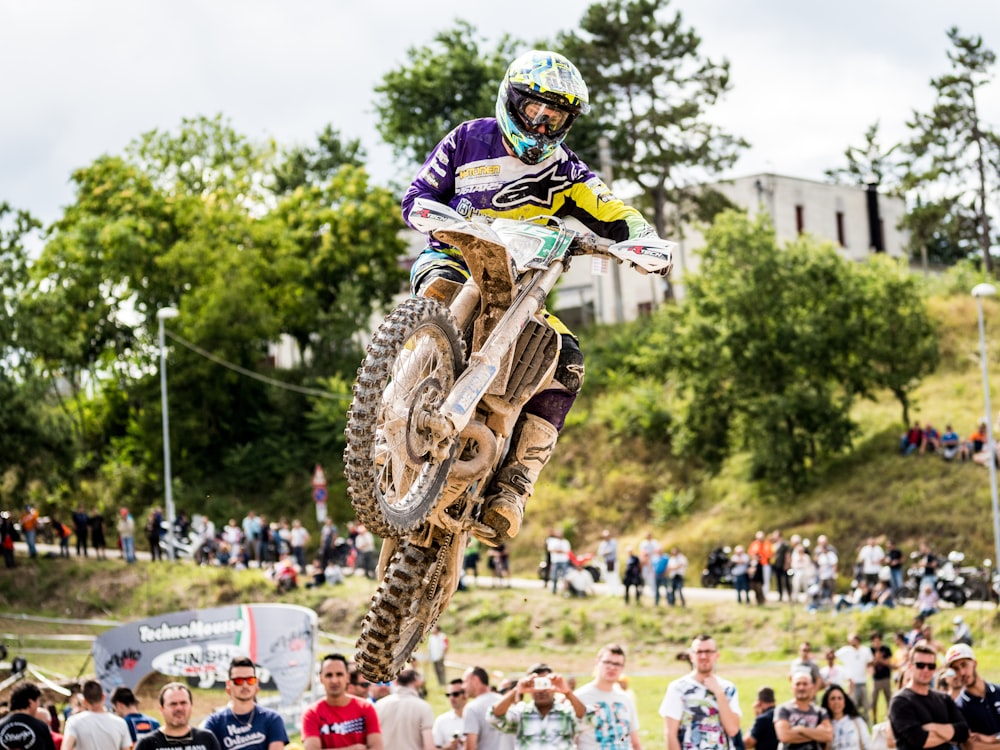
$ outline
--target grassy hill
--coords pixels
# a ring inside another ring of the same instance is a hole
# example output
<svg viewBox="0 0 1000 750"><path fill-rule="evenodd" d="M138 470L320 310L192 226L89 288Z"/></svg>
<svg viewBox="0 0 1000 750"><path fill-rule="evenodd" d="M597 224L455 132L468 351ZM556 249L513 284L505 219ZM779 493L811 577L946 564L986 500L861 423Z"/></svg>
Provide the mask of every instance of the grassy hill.
<svg viewBox="0 0 1000 750"><path fill-rule="evenodd" d="M744 457L734 457L716 477L683 476L665 448L615 436L605 427L584 419L567 428L528 508L526 525L514 547L524 569L536 563L549 526L562 526L578 550L595 549L601 528L609 527L619 534L623 548L651 531L666 545L678 544L698 568L710 548L722 544L748 543L757 529L782 529L786 537L795 532L810 538L824 532L843 554L853 555L869 534L890 536L906 552L925 537L937 551L962 550L970 562L993 557L994 547L988 470L977 464L946 462L933 455L903 457L898 454L898 439L904 428L900 404L887 393L856 405L853 416L860 429L851 453L818 468L814 488L788 501L776 501L748 480ZM975 299L965 294L933 297L927 303L940 332L941 366L917 388L909 417L942 429L950 422L964 439L984 413ZM1000 339L988 335L1000 325L1000 305L987 299L985 309L993 396L1000 404ZM655 526L649 503L665 488L680 494L689 507L668 525ZM587 394L574 409L600 412L618 397L616 393Z"/></svg>

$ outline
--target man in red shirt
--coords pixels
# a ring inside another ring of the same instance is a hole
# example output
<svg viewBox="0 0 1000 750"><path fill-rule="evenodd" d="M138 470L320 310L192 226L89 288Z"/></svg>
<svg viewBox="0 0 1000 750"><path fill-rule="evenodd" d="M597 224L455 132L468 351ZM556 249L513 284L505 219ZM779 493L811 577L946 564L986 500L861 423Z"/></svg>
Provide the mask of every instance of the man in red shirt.
<svg viewBox="0 0 1000 750"><path fill-rule="evenodd" d="M352 750L383 750L381 733L377 715L372 704L348 693L349 675L347 658L339 654L331 654L324 657L321 663L320 679L326 694L325 698L306 709L302 716L302 737L305 750L319 750L323 748L348 748Z"/></svg>

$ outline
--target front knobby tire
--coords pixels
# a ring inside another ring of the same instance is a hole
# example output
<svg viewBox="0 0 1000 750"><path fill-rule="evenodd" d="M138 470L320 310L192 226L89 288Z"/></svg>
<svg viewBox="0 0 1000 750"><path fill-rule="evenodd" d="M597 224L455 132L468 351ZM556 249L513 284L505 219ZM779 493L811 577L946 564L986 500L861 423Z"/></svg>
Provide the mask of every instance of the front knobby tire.
<svg viewBox="0 0 1000 750"><path fill-rule="evenodd" d="M379 536L400 537L418 528L429 516L446 483L457 446L457 439L449 446L439 446L422 424L421 416L438 411L466 365L464 340L448 308L433 300L413 297L396 308L376 331L357 376L346 429L347 445L344 456L348 492L359 521Z"/></svg>
<svg viewBox="0 0 1000 750"><path fill-rule="evenodd" d="M436 542L430 547L420 547L403 539L389 564L382 582L373 597L370 609L362 624L361 633L357 643L355 660L360 670L369 680L382 682L394 680L407 665L410 657L450 599L441 588L439 571L434 570L440 547Z"/></svg>

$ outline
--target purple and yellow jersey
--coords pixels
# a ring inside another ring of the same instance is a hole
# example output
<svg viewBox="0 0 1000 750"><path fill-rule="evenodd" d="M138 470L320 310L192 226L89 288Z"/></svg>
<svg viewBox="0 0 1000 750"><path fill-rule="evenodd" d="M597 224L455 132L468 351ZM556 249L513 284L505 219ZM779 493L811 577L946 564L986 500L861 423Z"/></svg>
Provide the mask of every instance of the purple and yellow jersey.
<svg viewBox="0 0 1000 750"><path fill-rule="evenodd" d="M569 149L561 144L552 156L535 165L527 165L507 152L495 118L484 118L466 122L456 127L434 149L405 194L402 203L403 219L407 220L415 198L424 197L448 205L464 216L482 215L518 219L525 219L545 215L576 218L595 234L616 241L656 234L639 212L616 198L602 180ZM450 255L456 254L443 244L430 238L429 246Z"/></svg>

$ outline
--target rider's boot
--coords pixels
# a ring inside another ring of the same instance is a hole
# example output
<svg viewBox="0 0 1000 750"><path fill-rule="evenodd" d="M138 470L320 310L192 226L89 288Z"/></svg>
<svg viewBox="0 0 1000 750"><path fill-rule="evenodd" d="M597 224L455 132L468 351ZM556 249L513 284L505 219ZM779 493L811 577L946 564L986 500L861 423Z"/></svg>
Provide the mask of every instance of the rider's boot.
<svg viewBox="0 0 1000 750"><path fill-rule="evenodd" d="M513 538L520 531L526 499L533 493L534 485L553 452L558 435L557 429L547 420L532 414L522 414L513 431L510 449L503 465L494 477L486 499L483 523L496 531L496 537L480 540L492 546L496 546Z"/></svg>

